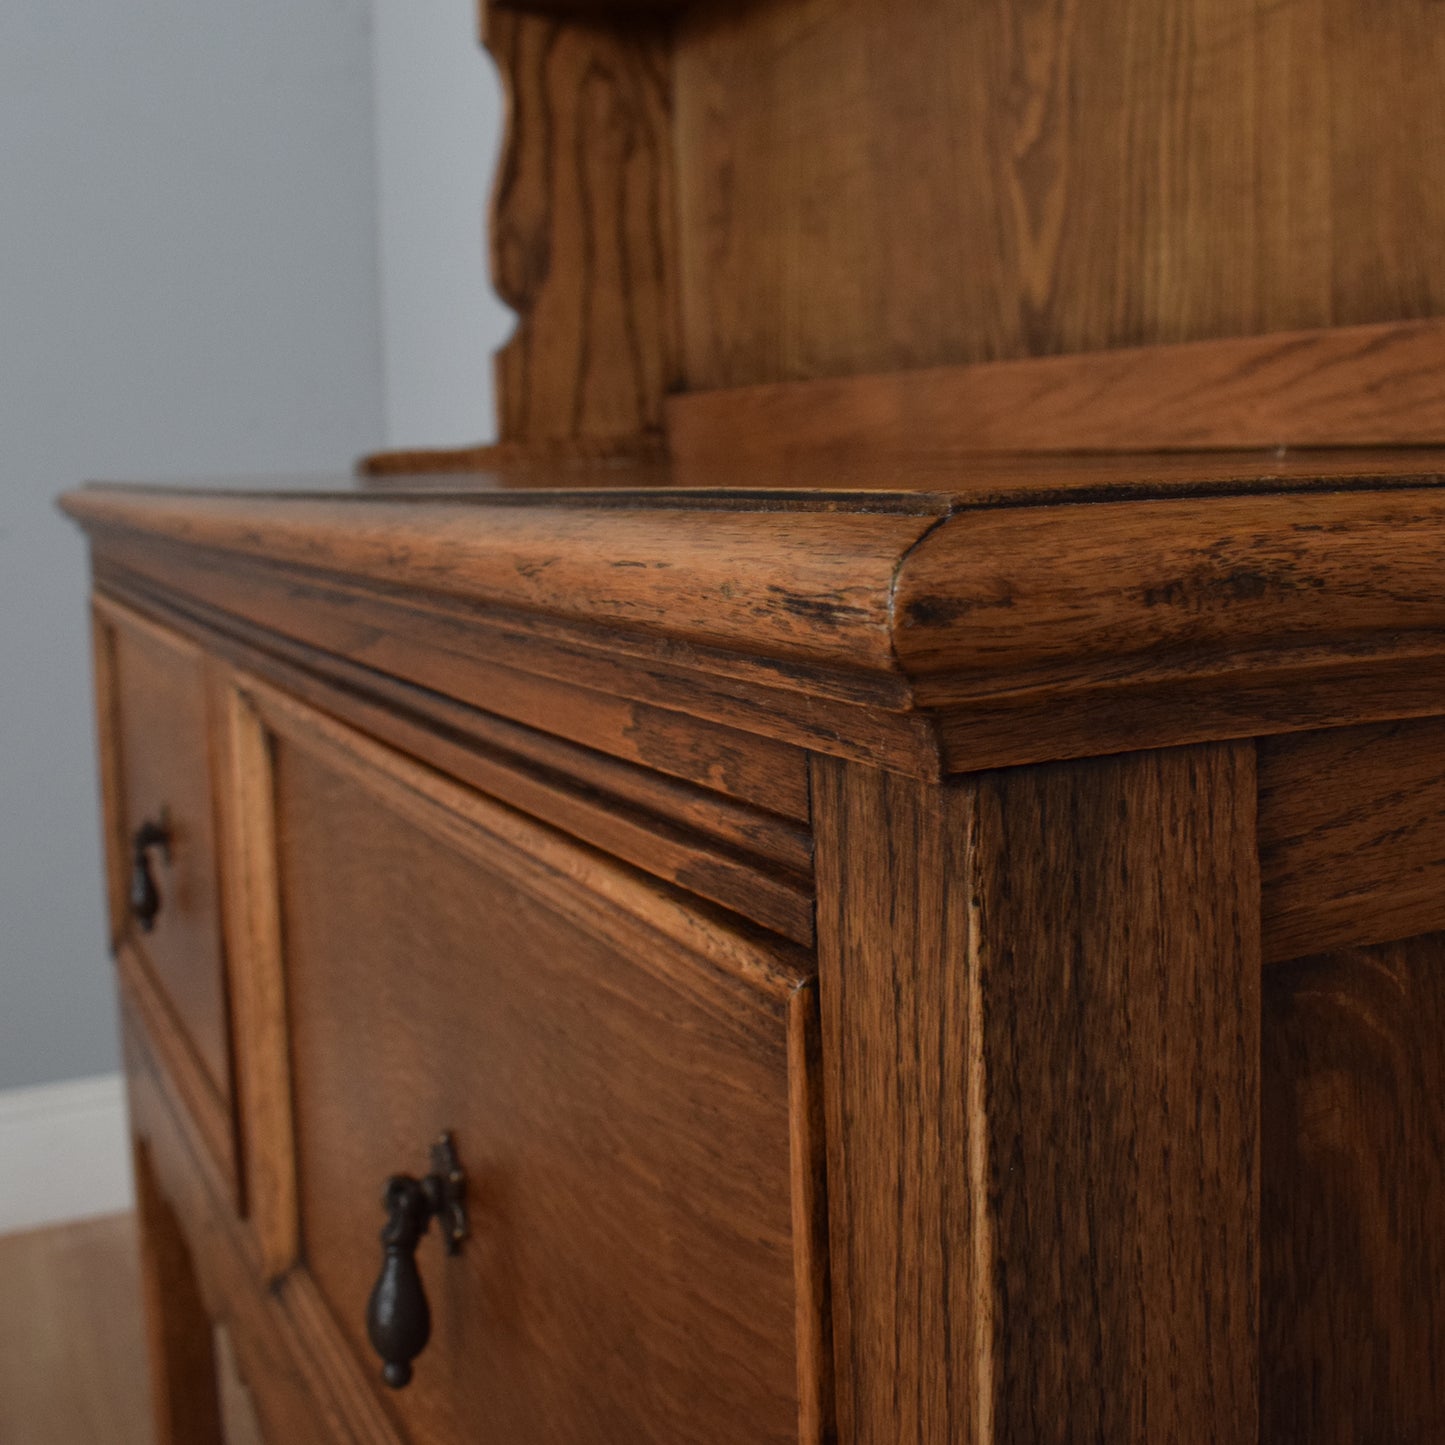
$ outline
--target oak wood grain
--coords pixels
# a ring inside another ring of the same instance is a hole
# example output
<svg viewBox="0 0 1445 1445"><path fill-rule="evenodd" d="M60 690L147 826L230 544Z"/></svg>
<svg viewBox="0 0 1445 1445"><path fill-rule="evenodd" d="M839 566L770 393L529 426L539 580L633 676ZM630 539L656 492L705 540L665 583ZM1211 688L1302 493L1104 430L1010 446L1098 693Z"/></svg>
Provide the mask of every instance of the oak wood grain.
<svg viewBox="0 0 1445 1445"><path fill-rule="evenodd" d="M1125 505L1071 509L1046 494L1034 505L999 505L963 494L918 499L916 515L881 515L868 497L843 506L799 492L783 510L766 496L716 512L675 494L631 495L606 503L530 498L525 506L487 498L294 497L106 489L71 494L66 505L99 535L141 535L176 546L265 559L391 589L612 630L615 639L661 637L680 647L745 652L756 678L762 659L896 675L1019 673L1064 657L1140 653L1227 641L1242 651L1275 636L1298 647L1318 638L1347 643L1353 633L1438 628L1442 613L1426 582L1445 522L1433 452L1395 458L1407 471L1369 489L1370 458L1323 472L1324 489L1291 496L1134 497ZM1111 462L1116 482L1128 476L1129 459ZM1379 572L1388 547L1389 581Z"/></svg>
<svg viewBox="0 0 1445 1445"><path fill-rule="evenodd" d="M1427 179L1445 144L1445 103L1435 79L1445 55L1445 17L1428 3L1392 10L1387 24L1373 7L1329 1L1197 0L1185 9L1118 0L1093 5L917 0L903 8L850 0L747 4L715 0L695 5L679 20L675 77L678 267L687 388L714 388L1441 316L1445 287L1432 240L1445 224L1445 191Z"/></svg>
<svg viewBox="0 0 1445 1445"><path fill-rule="evenodd" d="M566 832L581 841L807 946L814 941L810 842L804 829L784 830L763 817L714 808L707 799L696 810L766 842L780 841L791 856L786 859L715 841L629 800L622 789L640 780L608 768L591 767L592 777L575 788L560 783L565 774L551 774L526 765L515 753L493 753L420 728L396 712L384 712L375 705L333 708L371 733L501 801ZM644 778L635 790L684 812L694 800L651 785ZM597 788L602 779L623 785L618 788ZM563 764L574 760L565 754L552 760Z"/></svg>
<svg viewBox="0 0 1445 1445"><path fill-rule="evenodd" d="M473 656L467 674L473 685L450 690L469 699L466 703L434 687L413 685L340 654L323 651L201 601L190 588L185 595L148 585L144 578L98 561L97 579L108 593L250 669L272 673L298 694L319 688L327 692L332 710L343 705L336 693L384 699L396 710L484 742L505 737L507 752L567 754L555 770L587 777L594 769L607 775L611 758L633 765L628 785L617 784L632 801L644 793L663 816L678 817L796 867L799 862L797 835L786 826L808 822L807 763L800 751L674 710L654 707L586 686L574 675L571 684ZM670 805L654 801L674 778L699 790ZM446 675L422 666L403 670L423 681L440 683ZM763 813L783 820L783 831L774 837L759 817ZM707 810L697 801L699 794L719 800L716 812ZM747 816L746 824L730 812L734 804Z"/></svg>
<svg viewBox="0 0 1445 1445"><path fill-rule="evenodd" d="M313 674L240 651L235 658L311 702L479 790L638 867L804 944L812 943L811 838L805 827L569 745L383 679L350 677L360 688L342 693L317 681Z"/></svg>
<svg viewBox="0 0 1445 1445"><path fill-rule="evenodd" d="M1115 457L1079 465L1072 490L1058 458L1031 471L979 461L983 492L741 495L674 492L596 496L372 498L90 491L66 501L94 532L100 562L287 637L483 708L499 667L693 716L771 740L927 776L1074 756L1440 713L1445 703L1445 615L1433 579L1445 518L1433 451L1313 454L1303 463L1192 457L1187 462ZM1195 495L1206 477L1222 490Z"/></svg>
<svg viewBox="0 0 1445 1445"><path fill-rule="evenodd" d="M482 4L484 42L496 61L508 98L506 135L492 203L490 233L493 284L518 315L517 330L495 360L502 442L629 438L660 432L662 396L675 379L678 362L674 295L671 53L665 32L639 26L572 25Z"/></svg>
<svg viewBox="0 0 1445 1445"><path fill-rule="evenodd" d="M271 565L289 562L385 584L487 603L489 608L567 615L586 597L586 614L593 628L621 628L724 647L745 631L757 649L774 657L826 663L845 651L855 666L889 667L888 597L895 560L931 525L932 516L883 516L818 507L805 513L761 509L741 517L727 511L704 514L689 506L482 506L479 499L437 497L419 507L373 496L269 498L258 531L255 500L240 494L93 490L71 500L93 524L245 556L265 556ZM791 562L788 572L745 575L750 555L774 560L785 547Z"/></svg>
<svg viewBox="0 0 1445 1445"><path fill-rule="evenodd" d="M824 1323L826 1267L818 1245L823 1202L811 1170L821 1171L821 1136L815 1115L818 1059L810 992L799 992L796 974L778 974L778 960L715 929L603 868L569 856L540 829L520 830L496 804L472 806L459 791L249 678L236 677L231 689L226 756L234 802L228 810L229 860L240 876L233 902L238 970L237 1017L242 1034L239 1057L254 1227L266 1275L283 1276L301 1259L302 1244L293 1099L298 1095L297 1069L308 1070L312 1060L291 1031L286 989L289 950L282 950L274 760L277 733L388 797L395 812L457 837L455 814L443 825L435 804L423 803L413 790L460 807L490 825L488 835L467 837L468 855L523 881L635 954L641 937L632 924L619 928L604 898L665 929L676 942L701 947L725 968L787 1002L788 1098L794 1267L798 1409L807 1442L819 1438L829 1407L825 1391L829 1363ZM308 1284L290 1281L314 1355L332 1359L338 1346L327 1322L335 1305L314 1300ZM547 864L563 866L593 888L579 909L575 894L561 893ZM364 1379L359 1361L338 1365L332 1360L333 1388L344 1392L351 1374ZM339 818L331 826L345 846L359 835ZM399 865L403 849L378 874L378 881ZM458 978L456 1004L467 996L468 984ZM529 853L544 865L541 870L524 866ZM404 1092L411 1082L396 1078L387 1084ZM410 947L395 956L398 964L408 961ZM396 985L404 989L408 975L402 968ZM365 828L368 838L377 832L375 818Z"/></svg>
<svg viewBox="0 0 1445 1445"><path fill-rule="evenodd" d="M1445 492L1421 491L1156 501L1082 511L1062 506L962 516L934 529L909 555L894 594L899 658L914 676L956 670L971 691L995 669L1017 677L1050 664L1081 670L1092 657L1108 655L1115 669L1150 656L1181 671L1196 668L1223 644L1238 658L1334 643L1337 654L1374 633L1433 633L1445 620L1432 559L1445 536Z"/></svg>
<svg viewBox="0 0 1445 1445"><path fill-rule="evenodd" d="M945 772L958 773L1043 759L1061 759L1127 751L1147 746L1177 746L1226 737L1244 738L1318 728L1335 728L1380 719L1436 716L1445 704L1445 656L1427 643L1418 650L1382 657L1341 655L1332 661L1298 662L1284 668L1258 658L1258 674L1179 676L1106 689L1086 689L1061 695L1046 683L1034 690L977 704L959 702L940 711L938 745Z"/></svg>
<svg viewBox="0 0 1445 1445"><path fill-rule="evenodd" d="M1370 1440L1426 1445L1445 1433L1445 1378L1438 1367L1444 1338L1445 1135L1440 1108L1445 1079L1439 1040L1445 1025L1445 941L1437 934L1287 963L1267 971L1264 983L1261 1439L1331 1445Z"/></svg>
<svg viewBox="0 0 1445 1445"><path fill-rule="evenodd" d="M798 748L819 747L870 757L887 756L906 769L937 768L930 723L918 716L892 710L905 700L908 688L896 675L786 667L692 646L662 645L530 619L361 588L314 574L296 573L207 554L116 539L107 542L97 560L106 577L145 591L167 609L198 600L216 612L423 687L477 708L527 718L622 753L745 796L768 799L771 778L796 795ZM549 713L545 705L554 698L563 704Z"/></svg>
<svg viewBox="0 0 1445 1445"><path fill-rule="evenodd" d="M376 1185L449 1127L473 1177L474 1238L455 1261L424 1260L434 1313L434 1337L407 1392L386 1402L409 1436L448 1442L493 1432L515 1441L714 1440L722 1422L756 1440L798 1439L799 1404L789 1020L796 984L765 992L711 941L714 965L634 928L630 945L607 919L619 898L598 893L559 913L565 889L520 888L517 862L468 829L478 805L427 783L410 764L265 700L262 712L281 723L275 750L279 885L284 919L304 1272L356 1358L368 1361L361 1306L378 1267ZM817 1386L809 1390L816 1439Z"/></svg>
<svg viewBox="0 0 1445 1445"><path fill-rule="evenodd" d="M812 466L831 461L854 467L867 458L914 458L921 453L1163 450L1438 445L1445 441L1445 322L1430 320L1295 332L1060 356L675 394L667 404L669 450L679 470L725 458L739 472L755 467Z"/></svg>
<svg viewBox="0 0 1445 1445"><path fill-rule="evenodd" d="M659 936L683 958L695 956L772 997L786 998L812 974L810 953L781 939L737 928L731 919L595 851L576 845L557 832L481 795L250 677L242 684L247 699L272 737L286 739L384 798L389 812L400 814L489 870L507 876L514 885L607 939L613 947L643 958L652 958Z"/></svg>
<svg viewBox="0 0 1445 1445"><path fill-rule="evenodd" d="M224 780L220 855L230 953L234 960L232 1002L236 1027L236 1057L247 1187L247 1215L256 1238L262 1269L268 1278L277 1278L295 1263L299 1247L296 1210L291 1058L282 967L282 924L275 887L277 842L274 829L274 783L270 737L239 680L228 670L221 675L217 748L220 774Z"/></svg>
<svg viewBox="0 0 1445 1445"><path fill-rule="evenodd" d="M1258 940L1252 749L1246 744L1185 749L983 775L941 788L819 759L815 787L840 1430L843 1442L1195 1441L1204 1418L1215 1441L1257 1441Z"/></svg>
<svg viewBox="0 0 1445 1445"><path fill-rule="evenodd" d="M1266 961L1283 961L1357 945L1380 943L1445 929L1445 719L1425 718L1409 721L1293 734L1259 741L1259 819L1263 951Z"/></svg>
<svg viewBox="0 0 1445 1445"><path fill-rule="evenodd" d="M170 836L167 848L151 850L151 865L159 886L160 908L151 933L141 931L122 904L123 936L144 955L181 1020L213 1091L224 1104L230 1101L231 1080L224 955L215 870L214 797L209 746L209 701L204 654L184 637L98 598L95 612L109 633L104 690L111 700L108 776L119 789L107 812L116 831L107 840L118 888L129 878L133 831L144 821L163 822Z"/></svg>
<svg viewBox="0 0 1445 1445"><path fill-rule="evenodd" d="M799 1445L832 1445L836 1440L836 1408L829 1268L826 1184L826 1119L823 1096L824 1072L820 1011L816 979L810 979L795 990L788 1000L788 1061L792 1220L795 1292L795 1335L798 1361Z"/></svg>
<svg viewBox="0 0 1445 1445"><path fill-rule="evenodd" d="M946 767L958 770L1026 759L1008 739L1028 736L1039 758L1439 713L1445 696L1430 537L1445 518L1437 493L1424 491L1320 496L1142 503L1083 515L1062 507L1022 511L1004 543L998 512L955 519L937 528L910 554L896 588L899 660L919 681L914 696L939 714ZM1027 616L1036 624L1027 637L1014 627Z"/></svg>
<svg viewBox="0 0 1445 1445"><path fill-rule="evenodd" d="M168 1063L206 1138L209 1159L237 1208L244 1204L244 1172L238 1155L226 961L219 900L209 665L202 650L172 629L98 595L92 600L104 836L112 947L125 977L141 992L150 1018L167 1018ZM141 932L131 914L128 893L133 856L132 833L143 818L163 822L170 836L167 848L150 853L162 903L152 932Z"/></svg>
<svg viewBox="0 0 1445 1445"><path fill-rule="evenodd" d="M233 1108L214 1093L182 1020L175 1011L166 992L146 960L129 941L123 941L116 953L116 979L123 1000L154 1037L154 1049L162 1060L173 1092L183 1104L211 1189L227 1198L232 1210L244 1206L236 1157L236 1121Z"/></svg>

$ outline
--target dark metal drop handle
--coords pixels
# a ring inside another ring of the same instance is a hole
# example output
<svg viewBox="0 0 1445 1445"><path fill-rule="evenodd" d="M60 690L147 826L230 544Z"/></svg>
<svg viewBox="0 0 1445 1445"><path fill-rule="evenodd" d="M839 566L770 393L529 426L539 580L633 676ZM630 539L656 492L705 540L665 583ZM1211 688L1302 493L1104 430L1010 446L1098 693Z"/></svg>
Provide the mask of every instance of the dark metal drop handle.
<svg viewBox="0 0 1445 1445"><path fill-rule="evenodd" d="M412 1363L429 1341L431 1329L430 1309L416 1262L416 1249L434 1218L439 1220L447 1254L456 1254L467 1233L466 1182L449 1134L444 1134L431 1150L432 1172L420 1180L408 1175L394 1175L387 1181L382 1202L388 1218L380 1236L383 1249L382 1269L367 1303L367 1336L383 1362L382 1377L387 1386L399 1389L409 1384L413 1373Z"/></svg>
<svg viewBox="0 0 1445 1445"><path fill-rule="evenodd" d="M164 858L169 862L170 832L163 821L145 820L132 835L132 866L129 893L129 908L142 932L148 933L153 929L162 901L152 868L151 852L158 849Z"/></svg>

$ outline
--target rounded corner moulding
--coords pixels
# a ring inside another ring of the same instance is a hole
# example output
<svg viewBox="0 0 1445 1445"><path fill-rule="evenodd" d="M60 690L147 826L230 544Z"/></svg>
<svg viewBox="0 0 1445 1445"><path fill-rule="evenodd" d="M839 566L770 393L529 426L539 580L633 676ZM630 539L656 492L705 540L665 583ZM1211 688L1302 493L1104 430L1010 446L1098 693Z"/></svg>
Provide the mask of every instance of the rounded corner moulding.
<svg viewBox="0 0 1445 1445"><path fill-rule="evenodd" d="M1445 634L1445 592L1438 587L1438 558L1445 549L1445 490L1423 488L1157 499L974 512L952 518L925 536L900 570L895 607L896 642L901 665L912 678L953 671L981 677L1065 666L1076 674L1093 669L1112 684L1127 678L1131 663L1168 657L1195 673L1215 659L1220 670L1270 669L1283 658L1333 646L1355 655L1362 645L1398 647L1400 634Z"/></svg>
<svg viewBox="0 0 1445 1445"><path fill-rule="evenodd" d="M68 493L65 509L93 534L130 533L159 543L312 570L364 584L374 583L555 620L803 665L896 674L891 632L891 586L899 560L936 520L932 514L881 515L853 509L753 510L678 508L641 495L607 507L538 499L534 505L490 504L479 498L409 503L403 498L284 496L102 489Z"/></svg>

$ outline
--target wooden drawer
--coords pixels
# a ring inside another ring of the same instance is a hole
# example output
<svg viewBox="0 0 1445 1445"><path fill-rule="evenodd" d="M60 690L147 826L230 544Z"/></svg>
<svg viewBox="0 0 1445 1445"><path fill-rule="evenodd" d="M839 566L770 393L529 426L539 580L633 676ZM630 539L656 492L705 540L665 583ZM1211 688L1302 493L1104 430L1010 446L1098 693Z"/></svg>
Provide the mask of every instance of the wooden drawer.
<svg viewBox="0 0 1445 1445"><path fill-rule="evenodd" d="M235 1194L237 1173L233 1123L231 1054L216 838L215 798L211 766L207 661L196 645L126 608L100 598L95 605L95 631L112 939L121 965L166 1049L166 1060L208 1140L213 1160ZM135 897L138 869L154 888L148 909ZM151 829L151 845L138 849L142 829Z"/></svg>
<svg viewBox="0 0 1445 1445"><path fill-rule="evenodd" d="M482 1439L534 1445L819 1441L826 1427L815 1005L806 959L756 944L664 888L260 685L243 682L232 699L231 744L248 785L240 847L252 861L252 953L243 969L244 1068L257 1109L263 1251L327 1370L360 1419L356 1433L447 1445ZM433 1227L416 1255L432 1311L432 1336L406 1389L386 1390L366 1332L367 1297L379 1272L382 1185L392 1173L423 1174L439 1132L452 1131L467 1181L472 1236L448 1258Z"/></svg>

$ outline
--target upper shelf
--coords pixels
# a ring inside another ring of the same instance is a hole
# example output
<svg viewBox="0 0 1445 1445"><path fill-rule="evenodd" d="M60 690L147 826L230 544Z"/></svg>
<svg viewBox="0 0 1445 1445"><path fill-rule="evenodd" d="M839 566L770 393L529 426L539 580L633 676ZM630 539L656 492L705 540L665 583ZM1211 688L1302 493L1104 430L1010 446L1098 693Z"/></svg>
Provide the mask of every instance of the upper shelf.
<svg viewBox="0 0 1445 1445"><path fill-rule="evenodd" d="M500 436L518 443L669 435L675 450L725 436L765 445L874 444L878 426L1001 448L1103 447L1445 443L1431 337L1408 329L1382 339L1370 327L1424 325L1445 315L1445 194L1424 159L1445 155L1445 87L1439 86L1445 7L1267 3L1205 4L1182 26L1170 5L1117 4L1078 24L1072 8L947 0L713 0L645 6L668 24L622 24L642 0L525 0L539 16L490 2L485 36L512 101L491 226L494 286L519 319L498 363ZM974 400L974 380L949 371L1000 363L1037 368L1001 374Z"/></svg>

